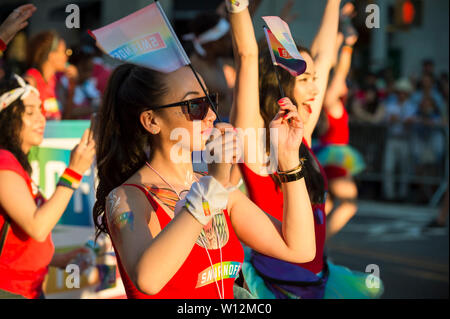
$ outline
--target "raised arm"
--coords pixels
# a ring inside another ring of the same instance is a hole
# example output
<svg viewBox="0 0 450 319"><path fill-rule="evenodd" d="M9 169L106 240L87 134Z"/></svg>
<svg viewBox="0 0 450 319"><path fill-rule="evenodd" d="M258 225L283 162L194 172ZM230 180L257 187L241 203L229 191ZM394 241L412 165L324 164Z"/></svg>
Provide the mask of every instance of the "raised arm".
<svg viewBox="0 0 450 319"><path fill-rule="evenodd" d="M229 13L233 43L236 68L236 81L234 91L234 100L230 116L231 122L234 127L244 130L252 130L256 139L262 138L258 135L259 128L264 128L264 121L260 114L259 99L258 68L258 47L251 18L248 9L245 9L238 13ZM261 171L260 156L253 156L261 152L261 144L254 140L243 138L242 140L244 148L243 153L244 161L250 169L257 173Z"/></svg>
<svg viewBox="0 0 450 319"><path fill-rule="evenodd" d="M27 4L21 6L17 8L4 20L0 26L0 39L5 46L12 40L17 33L28 25L28 20L36 10L36 7L32 4ZM0 50L3 51L1 47L0 46Z"/></svg>
<svg viewBox="0 0 450 319"><path fill-rule="evenodd" d="M283 195L283 218L282 223L266 214L242 193L237 191L230 196L229 205L233 227L240 240L253 249L261 253L272 257L290 262L300 263L309 262L315 258L316 246L315 240L314 219L312 212L311 202L308 194L304 178L281 184ZM298 154L303 132L303 126L296 108L288 99L284 99L279 112L271 123L270 127L278 129L278 168L283 171L291 170L299 165ZM286 116L285 110L290 111Z"/></svg>
<svg viewBox="0 0 450 319"><path fill-rule="evenodd" d="M236 80L234 92L234 101L230 117L232 125L245 129L263 127L264 124L259 112L258 66L258 48L255 36L252 21L248 9L246 9L238 13L230 13L229 16L233 41L233 46L237 73L236 74Z"/></svg>
<svg viewBox="0 0 450 319"><path fill-rule="evenodd" d="M351 36L345 39L345 44L342 49L340 54L338 63L336 67L330 84L327 89L324 101L324 106L328 112L335 113L340 113L341 104L340 104L339 100L346 85L346 79L350 70L353 50L353 46L357 40L357 36ZM338 108L340 110L334 110Z"/></svg>
<svg viewBox="0 0 450 319"><path fill-rule="evenodd" d="M338 28L340 0L328 0L326 6L320 28L312 44L311 53L315 64L316 76L317 77L316 84L319 92L311 106L312 112L308 122L305 127L305 139L309 141L319 118L328 81L329 72L333 62L333 57L335 53L335 46Z"/></svg>
<svg viewBox="0 0 450 319"><path fill-rule="evenodd" d="M55 191L51 198L41 206L37 207L33 198L30 194L26 183L24 179L16 173L9 170L0 170L0 204L5 210L9 217L30 237L40 242L45 241L48 236L64 212L72 196L74 191L70 188L62 186L57 186ZM72 153L69 168L82 175L91 166L95 153L95 144L94 140L88 141L90 131L86 130L80 143Z"/></svg>

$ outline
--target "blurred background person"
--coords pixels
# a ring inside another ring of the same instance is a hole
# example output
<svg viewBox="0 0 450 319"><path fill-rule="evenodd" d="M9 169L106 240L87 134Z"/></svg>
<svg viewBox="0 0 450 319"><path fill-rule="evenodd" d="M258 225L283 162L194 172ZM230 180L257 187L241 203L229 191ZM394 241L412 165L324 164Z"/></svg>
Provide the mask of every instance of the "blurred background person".
<svg viewBox="0 0 450 319"><path fill-rule="evenodd" d="M64 40L54 31L44 31L37 34L30 39L27 50L27 61L30 68L25 72L25 78L32 86L36 87L40 94L44 115L47 120L61 120L64 107L57 97L57 88L63 72L70 78L76 78L77 76L75 67L67 65L68 60L66 44Z"/></svg>
<svg viewBox="0 0 450 319"><path fill-rule="evenodd" d="M94 51L90 50L90 48L83 46L78 46L72 49L72 53L69 59L69 63L75 66L77 71L77 77L72 77L62 76L60 82L61 83L58 96L59 96L61 101L65 101L62 119L90 119L91 114L98 110L101 98L101 94L96 85L97 84L96 80L93 76L94 66Z"/></svg>
<svg viewBox="0 0 450 319"><path fill-rule="evenodd" d="M324 168L328 181L328 188L329 194L326 201L325 210L327 217L327 239L338 233L357 212L357 201L358 190L352 176L361 172L365 167L364 161L360 153L349 145L349 117L345 106L348 90L346 79L351 66L353 47L357 41L358 37L355 32L348 31L352 24L346 28L346 36L344 40L344 46L340 49L344 35L338 38L336 54L336 60L339 55L338 62L334 69L325 95L323 109L324 116L322 116L327 129L320 137L320 146L316 153L319 161ZM354 13L354 6L345 6L341 12L340 24L349 23L345 21ZM343 12L346 7L347 11Z"/></svg>
<svg viewBox="0 0 450 319"><path fill-rule="evenodd" d="M112 71L112 67L108 65L105 61L106 56L96 45L95 40L87 33L81 37L80 50L86 54L92 54L93 58L92 61L93 63L92 76L95 82L95 86L102 96L103 95L110 75Z"/></svg>
<svg viewBox="0 0 450 319"><path fill-rule="evenodd" d="M387 126L387 138L384 150L383 169L383 190L384 198L388 200L401 199L406 199L409 189L409 176L411 173L410 161L411 163L411 155L409 137L405 124L413 117L416 112L416 106L410 99L410 95L413 89L412 85L408 79L399 79L395 85L395 95L386 106L384 122ZM400 182L399 188L395 186L395 177L398 166Z"/></svg>
<svg viewBox="0 0 450 319"><path fill-rule="evenodd" d="M95 143L91 138L88 129L84 134L79 145L72 151L69 167L65 170L58 183L54 194L46 201L31 178L32 169L28 159L28 153L33 146L38 146L43 140L46 121L41 109L39 93L34 87L27 85L22 78L18 77L14 80L4 81L0 84L0 272L0 298L44 298L42 285L50 265L64 269L77 255L88 252L82 247L63 254L54 254L54 247L51 236L51 232L64 212L75 190L80 184L82 176L92 163L95 153Z"/></svg>
<svg viewBox="0 0 450 319"><path fill-rule="evenodd" d="M414 104L419 105L423 102L424 97L428 97L434 100L433 102L442 116L446 116L446 108L445 101L442 95L439 90L433 74L428 73L424 73L422 76L417 90L412 94L411 99Z"/></svg>
<svg viewBox="0 0 450 319"><path fill-rule="evenodd" d="M440 164L444 160L445 150L445 134L443 130L447 124L447 120L442 114L435 101L431 95L424 95L414 114L408 122L411 124L411 132L410 136L411 142L412 158L415 165L415 169L413 173L417 176L421 177L432 176L439 176L442 169ZM426 202L432 195L432 186L425 184L420 184L419 200Z"/></svg>
<svg viewBox="0 0 450 319"><path fill-rule="evenodd" d="M366 78L366 82L362 89L358 90L355 95L351 104L352 118L358 122L362 122L375 124L381 122L384 116L384 105L380 96L380 92L377 86L372 80L376 81L376 77L370 73Z"/></svg>
<svg viewBox="0 0 450 319"><path fill-rule="evenodd" d="M205 82L211 92L217 92L219 95L219 105L218 112L222 121L228 122L231 108L233 90L235 78L235 72L232 59L232 46L229 22L223 17L217 13L211 12L199 13L190 23L190 28L191 32L183 36L184 41L191 41L194 50L190 57L191 62L197 71L202 75Z"/></svg>

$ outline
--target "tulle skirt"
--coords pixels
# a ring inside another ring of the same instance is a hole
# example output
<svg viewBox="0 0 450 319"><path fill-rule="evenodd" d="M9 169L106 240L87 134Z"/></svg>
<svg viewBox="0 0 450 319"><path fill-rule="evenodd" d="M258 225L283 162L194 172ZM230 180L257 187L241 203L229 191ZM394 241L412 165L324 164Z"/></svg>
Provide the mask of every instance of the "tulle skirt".
<svg viewBox="0 0 450 319"><path fill-rule="evenodd" d="M329 179L348 176L354 176L363 171L366 166L362 155L354 148L348 145L340 145L330 144L322 147L318 147L315 153L317 158L323 167Z"/></svg>
<svg viewBox="0 0 450 319"><path fill-rule="evenodd" d="M327 261L329 272L328 278L325 289L324 299L375 299L380 297L384 291L384 287L381 279L375 277L370 273L365 273L351 270L346 267L334 264L328 260ZM259 299L275 299L275 295L271 291L266 285L262 277L260 277L256 270L250 262L250 250L247 246L245 249L245 260L242 267L243 274L246 282L252 295ZM290 294L285 296L288 299L301 298Z"/></svg>

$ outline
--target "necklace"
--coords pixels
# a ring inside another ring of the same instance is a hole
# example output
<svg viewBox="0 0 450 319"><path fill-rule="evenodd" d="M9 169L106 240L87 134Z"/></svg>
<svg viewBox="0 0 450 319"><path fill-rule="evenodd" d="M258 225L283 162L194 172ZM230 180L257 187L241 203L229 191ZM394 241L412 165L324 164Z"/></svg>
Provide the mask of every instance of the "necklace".
<svg viewBox="0 0 450 319"><path fill-rule="evenodd" d="M217 231L215 227L213 227L215 231L217 242L218 240L218 245L220 253L220 274L221 278L222 294L220 291L219 284L218 286L217 276L214 276L214 269L211 257L207 248L207 246L202 237L200 236L203 246L207 254L211 267L211 269L215 282L218 293L220 299L224 299L224 293L223 272L222 251L221 246L220 239L217 233ZM147 167L148 167L154 172L173 190L177 196L180 201L181 199L180 194L176 191L174 187L162 176L147 162L146 163ZM219 273L218 271L217 274Z"/></svg>

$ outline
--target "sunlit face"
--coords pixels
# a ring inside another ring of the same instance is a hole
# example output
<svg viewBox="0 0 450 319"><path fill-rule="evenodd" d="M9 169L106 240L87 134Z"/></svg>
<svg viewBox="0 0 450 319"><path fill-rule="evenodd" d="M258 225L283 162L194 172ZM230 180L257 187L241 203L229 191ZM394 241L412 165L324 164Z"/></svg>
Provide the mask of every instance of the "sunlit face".
<svg viewBox="0 0 450 319"><path fill-rule="evenodd" d="M57 71L61 72L65 69L68 58L66 52L66 45L65 41L61 39L58 44L57 49L49 53L48 60L55 69Z"/></svg>
<svg viewBox="0 0 450 319"><path fill-rule="evenodd" d="M309 54L305 52L301 52L302 56L307 64L307 67L304 73L299 76L295 78L295 85L293 91L293 96L295 100L295 104L297 105L298 111L303 123L307 123L309 119L311 112L311 105L315 99L315 98L318 93L318 89L316 85L316 73L315 69L314 62Z"/></svg>
<svg viewBox="0 0 450 319"><path fill-rule="evenodd" d="M41 101L36 93L32 92L23 101L25 108L24 112L22 116L22 127L20 135L22 145L21 143L22 150L27 154L32 146L38 146L43 140L44 133L45 127L46 122L45 117L42 113L41 108Z"/></svg>
<svg viewBox="0 0 450 319"><path fill-rule="evenodd" d="M186 106L178 106L161 109L155 112L155 117L157 118L160 129L159 134L163 141L170 141L171 132L177 132L173 130L178 129L178 132L186 131L189 132L189 140L182 138L183 148L195 151L203 150L216 117L215 113L210 108L205 118L200 121L195 121L196 128L198 128L195 132L198 135L194 135L194 122L190 120L188 114ZM197 98L205 96L204 92L195 77L191 69L187 67L183 67L167 75L167 83L169 83L169 91L162 101L162 105L165 105ZM179 144L180 139L169 142ZM174 134L176 138L178 134Z"/></svg>

